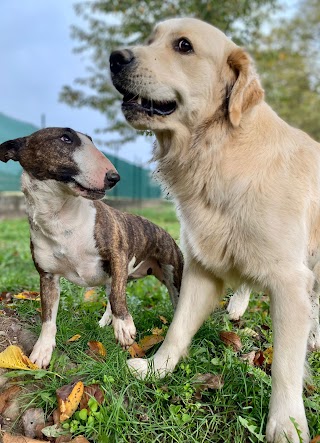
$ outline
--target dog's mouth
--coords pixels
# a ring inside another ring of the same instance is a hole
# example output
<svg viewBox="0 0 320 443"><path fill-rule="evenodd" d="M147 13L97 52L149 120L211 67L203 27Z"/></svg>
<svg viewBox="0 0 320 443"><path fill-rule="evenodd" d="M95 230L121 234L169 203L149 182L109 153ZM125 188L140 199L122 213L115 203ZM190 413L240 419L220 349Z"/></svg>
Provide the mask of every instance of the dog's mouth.
<svg viewBox="0 0 320 443"><path fill-rule="evenodd" d="M177 108L177 101L170 101L166 100L162 101L156 101L152 99L142 97L129 92L124 93L122 107L123 111L129 110L135 112L144 113L151 117L156 116L167 116L173 113Z"/></svg>
<svg viewBox="0 0 320 443"><path fill-rule="evenodd" d="M106 189L88 188L85 187L75 180L73 180L73 185L74 183L73 189L75 192L85 198L94 200L101 199L105 196L105 193Z"/></svg>

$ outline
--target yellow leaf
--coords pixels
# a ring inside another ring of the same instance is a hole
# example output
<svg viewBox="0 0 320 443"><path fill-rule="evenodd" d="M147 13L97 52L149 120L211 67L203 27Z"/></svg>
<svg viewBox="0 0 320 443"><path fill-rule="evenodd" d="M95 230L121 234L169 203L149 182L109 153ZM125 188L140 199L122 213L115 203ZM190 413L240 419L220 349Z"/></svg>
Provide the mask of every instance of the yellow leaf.
<svg viewBox="0 0 320 443"><path fill-rule="evenodd" d="M105 348L103 344L101 342L95 341L91 341L87 343L90 349L93 353L98 354L103 357L105 357L107 353Z"/></svg>
<svg viewBox="0 0 320 443"><path fill-rule="evenodd" d="M82 381L77 381L79 382L71 383L68 385L63 386L56 391L58 402L58 406L60 417L60 421L62 422L66 420L71 417L78 407L84 391L84 386Z"/></svg>
<svg viewBox="0 0 320 443"><path fill-rule="evenodd" d="M163 335L164 332L162 328L161 329L156 327L157 328L153 328L151 331L153 335Z"/></svg>
<svg viewBox="0 0 320 443"><path fill-rule="evenodd" d="M268 364L272 364L273 358L273 348L272 346L268 348L263 352L263 354L265 358L266 363Z"/></svg>
<svg viewBox="0 0 320 443"><path fill-rule="evenodd" d="M167 324L168 322L168 320L163 316L159 316L160 319L163 324Z"/></svg>
<svg viewBox="0 0 320 443"><path fill-rule="evenodd" d="M40 296L39 292L31 291L21 291L23 292L13 295L13 298L19 299L40 301Z"/></svg>
<svg viewBox="0 0 320 443"><path fill-rule="evenodd" d="M92 302L97 301L98 294L97 294L95 289L94 288L86 291L84 295L84 301L87 302Z"/></svg>
<svg viewBox="0 0 320 443"><path fill-rule="evenodd" d="M71 338L66 341L68 342L73 342L78 340L81 336L80 334L77 334L71 337Z"/></svg>
<svg viewBox="0 0 320 443"><path fill-rule="evenodd" d="M9 345L4 351L0 353L0 368L13 369L17 369L30 370L39 369L38 366L31 362L28 357L24 355L22 351L19 347L14 345Z"/></svg>

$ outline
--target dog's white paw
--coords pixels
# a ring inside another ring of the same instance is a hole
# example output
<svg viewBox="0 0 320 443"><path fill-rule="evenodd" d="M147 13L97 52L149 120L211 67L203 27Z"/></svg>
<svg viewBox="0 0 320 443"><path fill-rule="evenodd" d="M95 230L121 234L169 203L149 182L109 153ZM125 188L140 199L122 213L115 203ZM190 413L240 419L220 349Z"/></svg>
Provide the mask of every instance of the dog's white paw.
<svg viewBox="0 0 320 443"><path fill-rule="evenodd" d="M111 305L109 301L108 302L107 307L105 312L99 322L99 326L102 327L107 326L105 325L110 325L112 322L112 314Z"/></svg>
<svg viewBox="0 0 320 443"><path fill-rule="evenodd" d="M240 287L240 289L230 298L227 310L230 320L239 320L244 314L248 306L250 296L250 292L249 288L246 287L246 285L244 285Z"/></svg>
<svg viewBox="0 0 320 443"><path fill-rule="evenodd" d="M127 364L128 364L130 370L136 378L143 379L149 376L154 376L158 378L163 378L168 374L172 373L178 361L178 358L170 358L166 355L162 355L159 351L152 358L148 359L135 358L128 360Z"/></svg>
<svg viewBox="0 0 320 443"><path fill-rule="evenodd" d="M151 362L147 359L135 358L127 361L128 366L130 370L135 377L139 379L143 379L147 378L148 373L152 372L152 369L150 372L149 367L149 363Z"/></svg>
<svg viewBox="0 0 320 443"><path fill-rule="evenodd" d="M270 410L269 417L266 432L266 438L268 443L301 443L299 442L308 443L310 442L308 426L303 406L302 407L302 412L299 414L293 411L289 411L281 408L281 413L279 410L277 415L273 415ZM298 428L301 433L301 438L299 435L293 423L290 419L290 417L293 418Z"/></svg>
<svg viewBox="0 0 320 443"><path fill-rule="evenodd" d="M136 335L136 329L131 315L129 314L125 319L121 319L114 316L112 322L114 330L115 337L117 342L124 348L129 347L134 342Z"/></svg>
<svg viewBox="0 0 320 443"><path fill-rule="evenodd" d="M29 358L34 363L40 368L46 368L49 364L51 359L52 353L55 347L55 338L50 337L46 335L41 335L37 341Z"/></svg>
<svg viewBox="0 0 320 443"><path fill-rule="evenodd" d="M310 333L309 332L308 345L308 349L311 351L315 351L320 350L320 327L318 323L315 323L312 327Z"/></svg>

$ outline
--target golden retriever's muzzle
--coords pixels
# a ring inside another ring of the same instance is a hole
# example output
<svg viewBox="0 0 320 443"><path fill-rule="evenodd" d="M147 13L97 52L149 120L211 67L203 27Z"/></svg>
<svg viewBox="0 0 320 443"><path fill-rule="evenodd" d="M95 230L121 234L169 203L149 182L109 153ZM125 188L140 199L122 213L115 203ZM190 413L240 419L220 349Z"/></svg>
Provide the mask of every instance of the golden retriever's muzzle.
<svg viewBox="0 0 320 443"><path fill-rule="evenodd" d="M146 97L143 91L144 88L143 81L135 82L136 73L139 63L132 50L127 49L113 51L110 56L110 64L111 76L113 83L116 88L123 96L122 110L126 118L130 121L139 114L147 115L151 117L156 116L165 116L169 115L175 111L177 107L177 103L174 101L162 100L164 101L155 100L151 97Z"/></svg>

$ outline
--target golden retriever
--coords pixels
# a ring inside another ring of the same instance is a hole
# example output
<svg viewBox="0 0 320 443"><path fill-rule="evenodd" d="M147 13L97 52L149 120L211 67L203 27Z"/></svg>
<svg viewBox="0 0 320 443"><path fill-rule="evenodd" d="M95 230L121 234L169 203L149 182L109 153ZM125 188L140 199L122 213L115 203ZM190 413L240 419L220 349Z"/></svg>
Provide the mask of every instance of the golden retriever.
<svg viewBox="0 0 320 443"><path fill-rule="evenodd" d="M173 370L181 357L185 355L193 336L217 305L227 283L237 287L243 283L270 293L274 340L274 356L272 368L272 390L266 434L268 442L299 442L299 437L290 418L294 418L299 425L304 443L309 442L309 433L302 396L305 357L309 332L314 331L314 347L320 347L317 289L320 273L320 145L303 132L288 125L265 103L263 91L251 57L217 29L199 20L186 18L168 20L157 25L145 45L114 51L110 57L112 81L123 97L122 111L133 128L153 130L157 139L154 154L159 177L174 199L181 224L181 241L185 256L185 265L179 302L166 338L152 360L131 359L129 365L142 379L151 370L162 377Z"/></svg>

